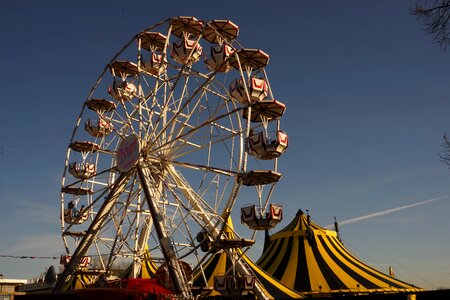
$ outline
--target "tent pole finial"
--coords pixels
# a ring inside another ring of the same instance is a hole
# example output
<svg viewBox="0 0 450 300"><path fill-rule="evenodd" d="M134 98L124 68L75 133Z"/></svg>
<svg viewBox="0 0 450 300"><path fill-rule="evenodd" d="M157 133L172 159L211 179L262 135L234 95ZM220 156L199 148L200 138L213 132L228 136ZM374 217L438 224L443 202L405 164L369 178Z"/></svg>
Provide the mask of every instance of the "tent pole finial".
<svg viewBox="0 0 450 300"><path fill-rule="evenodd" d="M336 233L337 233L337 237L340 242L342 242L340 235L338 221L337 223L336 215L334 218L334 225Z"/></svg>

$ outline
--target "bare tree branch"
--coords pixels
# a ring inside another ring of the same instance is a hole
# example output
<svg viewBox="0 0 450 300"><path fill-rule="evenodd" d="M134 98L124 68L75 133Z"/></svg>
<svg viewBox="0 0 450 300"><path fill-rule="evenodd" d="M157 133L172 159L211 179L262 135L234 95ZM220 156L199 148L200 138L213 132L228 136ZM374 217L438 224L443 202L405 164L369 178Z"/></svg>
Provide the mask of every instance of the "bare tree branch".
<svg viewBox="0 0 450 300"><path fill-rule="evenodd" d="M444 133L443 138L442 146L444 149L443 153L439 155L440 157L441 162L442 162L450 167L450 142L449 138L447 134L445 134Z"/></svg>
<svg viewBox="0 0 450 300"><path fill-rule="evenodd" d="M450 0L417 0L415 7L411 10L411 14L415 15L419 19L423 21L425 26L424 29L426 33L432 36L434 41L440 45L445 50L450 44Z"/></svg>

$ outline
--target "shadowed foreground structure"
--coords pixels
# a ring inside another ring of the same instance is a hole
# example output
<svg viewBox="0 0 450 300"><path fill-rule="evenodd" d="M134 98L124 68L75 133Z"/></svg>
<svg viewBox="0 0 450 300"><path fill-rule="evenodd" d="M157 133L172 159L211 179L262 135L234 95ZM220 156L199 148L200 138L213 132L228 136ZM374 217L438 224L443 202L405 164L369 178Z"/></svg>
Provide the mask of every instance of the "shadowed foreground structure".
<svg viewBox="0 0 450 300"><path fill-rule="evenodd" d="M354 256L344 247L336 231L326 229L312 222L300 209L294 220L283 229L271 236L267 234L263 253L255 265L239 248L236 254L243 260L263 286L265 295L270 299L291 299L306 298L335 299L354 299L421 300L437 300L450 299L450 290L427 291L387 275L367 265ZM38 293L16 296L18 300L97 299L128 300L161 299L171 299L172 291L165 289L155 278L157 269L150 256L146 255L140 275L141 279L126 279L130 274L129 270L124 272L121 284L106 288L89 288L89 278L77 278L76 282L72 282L72 288L80 288L71 291L52 293ZM203 271L195 270L193 276L193 286L209 288L209 292L203 294L202 299L232 299L221 296L214 288L215 277L233 272L233 264L224 250L212 254L202 265ZM230 219L227 223L229 227L225 230L228 235L233 236L232 223ZM241 299L253 299L255 295L249 294Z"/></svg>

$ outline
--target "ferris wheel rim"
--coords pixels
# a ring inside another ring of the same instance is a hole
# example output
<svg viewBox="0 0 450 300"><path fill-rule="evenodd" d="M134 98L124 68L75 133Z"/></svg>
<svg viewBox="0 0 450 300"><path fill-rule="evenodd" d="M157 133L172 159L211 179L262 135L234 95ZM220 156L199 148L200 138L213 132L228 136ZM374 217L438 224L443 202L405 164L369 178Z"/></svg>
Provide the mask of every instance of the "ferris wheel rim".
<svg viewBox="0 0 450 300"><path fill-rule="evenodd" d="M137 33L107 64L87 96L73 131L67 152L61 184L61 230L67 254L71 254L68 238L73 235L82 244L83 232L69 231L78 224L68 224L65 219L69 195L88 198L88 203L75 221L79 221L81 213L88 213L91 227L97 219L102 198L109 199L117 193L123 198L118 207L112 206L107 214L108 218L99 230L99 235L111 230L117 233L112 237L91 237L97 248L110 247L115 255L126 257L128 255L140 260L144 252L142 240L148 239L156 223L149 221L153 211L142 208L154 198L155 204L160 205L160 215L167 219L168 235L183 235L187 242L173 243L180 247L173 252L181 259L195 253L198 268L207 254L197 255L201 243L195 242L195 235L189 227L206 229L213 238L221 237L242 185L256 185L241 179L247 174L246 137L249 133L250 118L241 118L248 109L250 115L252 103L239 105L216 77L225 69L219 68L210 72L199 71L191 65L194 51L202 51L195 47L181 61L170 61L168 53L179 44L168 45L172 35L178 37L187 44L190 35L197 36L194 45L203 37L197 24L209 24L186 16L166 20ZM83 125L81 121L91 112L98 114L99 122L88 119L94 141L81 140ZM151 71L146 70L142 57L144 51L161 53L152 58L157 67ZM113 81L113 86L108 88L109 98L95 95L108 75ZM126 167L118 166L118 155L121 151L139 153L133 160L124 154L127 161ZM251 72L240 65L238 56L246 51L236 51L232 66L240 72L239 76ZM138 59L136 63L120 58L130 47L136 50ZM250 49L262 57L262 62L254 63L256 68L263 68L269 59L263 51ZM127 139L135 140L139 144L137 152L121 145ZM78 157L90 163L71 168L71 159ZM220 146L224 147L225 158L218 159L214 152ZM158 34L151 30L168 23L168 31ZM109 157L109 164L94 170L91 164L97 164ZM162 67L173 70L173 74L163 73L158 73ZM111 257L102 264L105 269L113 264ZM238 34L229 33L226 37L228 44ZM215 187L214 201L202 199L213 193ZM125 180L119 191L113 186ZM194 26L182 35L179 31L190 26ZM67 184L71 175L78 179ZM146 181L154 186L145 188ZM220 41L215 36L209 42ZM177 31L171 32L175 23ZM262 184L274 184L274 180ZM133 237L134 244L127 243ZM163 49L162 37L166 38ZM194 162L201 157L202 163ZM141 44L142 37L148 40ZM187 227L187 218L192 222ZM98 257L103 252L97 249ZM91 167L87 171L82 167ZM150 196L144 194L150 192Z"/></svg>

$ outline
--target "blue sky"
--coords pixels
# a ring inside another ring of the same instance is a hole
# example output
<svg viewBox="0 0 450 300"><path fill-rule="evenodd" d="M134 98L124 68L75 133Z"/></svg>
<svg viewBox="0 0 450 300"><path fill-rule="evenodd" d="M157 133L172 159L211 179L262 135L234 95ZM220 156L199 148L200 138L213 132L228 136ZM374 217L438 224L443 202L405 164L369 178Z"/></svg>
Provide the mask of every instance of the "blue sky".
<svg viewBox="0 0 450 300"><path fill-rule="evenodd" d="M152 2L148 1L0 1L0 61L2 66L0 96L0 255L59 256L63 251L59 230L59 192L65 154L73 127L87 93L111 57L137 32L168 17L183 15L205 20L230 19L240 27L239 41L248 48L259 48L272 55L267 71L275 97L288 105L282 124L290 139L289 150L279 162L283 177L273 198L285 206L285 220L280 226L286 225L298 209L309 210L314 221L324 226L330 224L335 216L341 221L438 197L450 196L450 170L439 161L442 134L450 129L450 53L441 49L423 32L422 23L408 13L415 1L283 1L189 1ZM355 254L375 267L385 271L392 264L398 277L425 288L450 287L450 197L387 215L341 226L344 243ZM29 278L38 275L46 267L59 261L42 259L24 260L0 257L0 273L10 278Z"/></svg>

